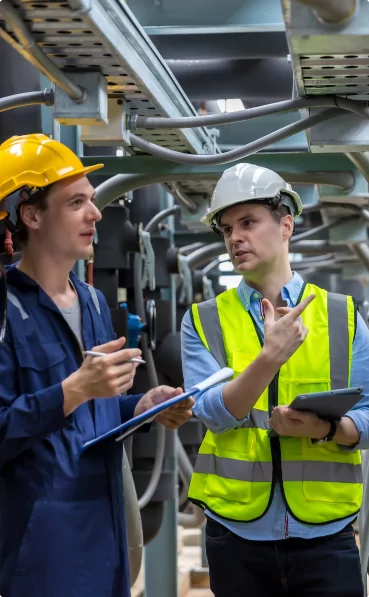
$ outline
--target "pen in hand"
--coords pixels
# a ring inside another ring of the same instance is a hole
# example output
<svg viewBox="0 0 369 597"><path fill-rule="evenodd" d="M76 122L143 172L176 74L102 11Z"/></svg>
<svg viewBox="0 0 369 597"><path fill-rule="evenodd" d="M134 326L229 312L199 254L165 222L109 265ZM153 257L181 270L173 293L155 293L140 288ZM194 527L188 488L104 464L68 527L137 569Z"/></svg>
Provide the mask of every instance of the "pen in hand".
<svg viewBox="0 0 369 597"><path fill-rule="evenodd" d="M94 356L92 357L99 356L107 356L107 354L112 354L110 353L104 353L93 351L84 351L83 354L85 356ZM143 360L138 358L132 358L127 360L129 361L127 362L132 362L142 364L146 364L146 361Z"/></svg>

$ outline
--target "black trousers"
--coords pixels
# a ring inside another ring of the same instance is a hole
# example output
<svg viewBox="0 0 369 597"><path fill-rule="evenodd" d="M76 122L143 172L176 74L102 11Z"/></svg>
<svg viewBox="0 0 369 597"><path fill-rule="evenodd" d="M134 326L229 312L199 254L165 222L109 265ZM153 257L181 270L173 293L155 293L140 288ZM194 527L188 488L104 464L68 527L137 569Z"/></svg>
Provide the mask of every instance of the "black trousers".
<svg viewBox="0 0 369 597"><path fill-rule="evenodd" d="M216 597L363 597L364 592L361 575L359 554L352 525L348 525L341 532L325 537L313 539L298 539L292 538L280 541L251 541L240 538L212 519L208 519L206 527L206 548L210 574L210 587Z"/></svg>

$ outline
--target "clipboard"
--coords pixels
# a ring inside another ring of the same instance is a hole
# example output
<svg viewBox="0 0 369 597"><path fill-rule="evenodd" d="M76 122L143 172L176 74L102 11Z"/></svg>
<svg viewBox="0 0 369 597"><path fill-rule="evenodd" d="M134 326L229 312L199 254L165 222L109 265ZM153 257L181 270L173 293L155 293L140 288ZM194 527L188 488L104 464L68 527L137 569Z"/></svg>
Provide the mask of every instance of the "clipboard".
<svg viewBox="0 0 369 597"><path fill-rule="evenodd" d="M189 397L193 396L218 384L229 380L234 374L233 370L229 368L223 368L203 381L198 383L182 394L159 404L138 415L107 432L83 444L81 450L83 452L90 447L105 439L115 437L115 441L122 441L143 425L148 423L155 419L155 417L163 411Z"/></svg>
<svg viewBox="0 0 369 597"><path fill-rule="evenodd" d="M322 392L298 395L289 406L289 408L301 411L306 411L315 413L319 418L326 419L339 419L345 415L352 407L364 397L362 385L357 387L343 388ZM271 427L267 432L270 438L279 436Z"/></svg>

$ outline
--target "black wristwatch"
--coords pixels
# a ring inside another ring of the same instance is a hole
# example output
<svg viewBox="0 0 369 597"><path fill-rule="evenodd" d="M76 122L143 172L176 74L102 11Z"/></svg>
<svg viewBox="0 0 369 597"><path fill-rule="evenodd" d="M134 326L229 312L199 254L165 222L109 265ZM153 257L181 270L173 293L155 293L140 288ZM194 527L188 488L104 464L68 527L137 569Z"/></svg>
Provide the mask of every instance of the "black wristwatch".
<svg viewBox="0 0 369 597"><path fill-rule="evenodd" d="M314 444L322 444L331 442L337 430L337 425L335 420L333 419L327 419L327 420L330 424L330 429L328 433L324 438L320 439L313 439L312 437L311 442Z"/></svg>

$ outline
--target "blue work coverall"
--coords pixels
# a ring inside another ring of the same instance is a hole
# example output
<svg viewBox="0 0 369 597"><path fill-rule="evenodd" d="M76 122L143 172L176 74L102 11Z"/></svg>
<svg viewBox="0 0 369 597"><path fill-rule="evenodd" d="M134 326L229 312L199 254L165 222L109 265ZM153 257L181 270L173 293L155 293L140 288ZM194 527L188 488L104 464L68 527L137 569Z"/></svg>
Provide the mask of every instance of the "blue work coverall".
<svg viewBox="0 0 369 597"><path fill-rule="evenodd" d="M8 291L8 322L5 342L0 348L0 597L129 597L129 574L124 509L122 473L122 442L104 441L80 454L80 448L83 443L131 418L140 396L117 397L93 400L80 406L69 417L64 415L61 382L81 366L83 357L79 343L57 306L37 284L13 265L7 269ZM81 309L82 335L86 350L115 338L111 322L109 309L102 294L97 291L98 302L87 286L71 272L71 279L78 294Z"/></svg>

